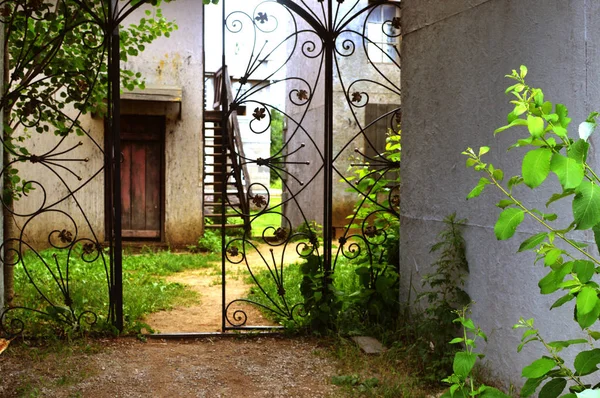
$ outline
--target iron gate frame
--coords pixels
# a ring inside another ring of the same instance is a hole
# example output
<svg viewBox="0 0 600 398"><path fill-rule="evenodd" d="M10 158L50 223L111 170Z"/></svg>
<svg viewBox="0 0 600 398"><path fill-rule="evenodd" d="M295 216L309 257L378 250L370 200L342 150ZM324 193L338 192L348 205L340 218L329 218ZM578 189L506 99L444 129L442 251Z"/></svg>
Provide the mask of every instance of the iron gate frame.
<svg viewBox="0 0 600 398"><path fill-rule="evenodd" d="M323 244L322 255L323 259L321 265L323 269L324 277L323 289L327 289L329 282L331 282L337 258L333 254L334 228L333 224L334 176L336 169L334 165L335 159L333 138L334 128L334 91L335 57L338 52L336 47L338 38L353 21L360 16L369 15L377 8L384 5L392 5L400 11L400 2L392 0L369 0L368 5L352 14L353 10L359 5L360 0L356 0L348 13L338 20L339 7L346 0L317 0L323 7L323 21L311 10L304 0L266 0L259 3L250 16L256 32L256 21L260 21L261 13L257 14L259 6L266 3L276 3L288 9L293 18L298 16L312 28L321 42L321 51L324 56L324 89L323 162L322 169L324 176L323 203L324 207L323 216L323 229L322 236ZM222 258L221 280L222 286L222 320L221 329L223 333L229 331L277 329L283 327L246 325L248 317L243 309L235 311L233 315L233 322L228 315L229 307L234 303L244 302L257 305L265 310L281 315L277 310L254 302L250 299L234 299L227 303L226 296L226 275L227 263L237 263L228 258L228 254L232 241L228 242L225 228L221 228ZM221 79L221 106L222 118L221 125L224 130L224 142L230 142L226 136L231 133L228 129L228 120L236 111L239 105L245 105L243 101L239 103L229 101L225 79ZM375 159L367 156L357 150L363 161L354 165L359 166L372 165L379 171L399 170L399 163L388 161L382 157ZM227 14L227 0L221 0L222 24L222 61L221 70L227 70L226 50L227 46L227 26L228 18L237 11ZM378 120L390 116L390 128L395 132L397 127L392 120L396 120L399 126L401 117L401 111L399 107L392 112L381 116ZM386 24L390 25L396 31L390 34L383 31L386 36L396 38L401 36L401 31L399 21L385 21L381 28ZM244 158L245 162L268 166L271 159L252 159ZM226 177L222 183L221 202L227 204ZM390 190L389 207L385 210L399 217L398 208L393 208L392 203L392 194ZM365 35L367 19L365 19L361 36L362 44L373 43ZM250 264L246 261L246 265L255 283L265 295L267 294L262 288L252 272ZM294 320L294 311L297 306L303 307L303 303L295 303L288 315L289 320ZM351 104L349 91L353 84L347 88L343 87L347 102ZM400 89L384 76L385 80L398 90L390 90L400 96ZM344 241L350 230L348 225L340 242ZM225 220L226 206L222 206L221 218ZM302 316L306 316L306 309L302 308L297 312ZM376 122L372 122L367 126L360 127L361 133ZM246 253L244 244L241 261L244 261ZM227 175L227 169L224 165L221 171L223 175ZM281 279L283 279L283 258L281 259ZM354 187L357 193L366 197L365 193ZM374 62L367 56L370 65L374 67ZM362 80L377 84L378 83L368 79ZM369 102L367 93L367 102L359 107L364 107ZM249 79L252 75L246 75L242 79ZM248 71L252 60L248 60ZM255 55L253 46L251 58ZM383 76L379 69L375 67L378 73ZM314 92L319 82L315 82ZM249 191L248 195L251 200L252 195ZM399 68L398 62L392 61ZM274 264L276 273L278 265ZM363 235L366 235L363 224ZM237 247L233 247L234 251L238 251ZM257 44L255 36L254 47ZM399 208L399 191L398 193L398 206ZM228 149L235 152L235 148ZM289 242L289 235L285 243ZM246 98L249 102L253 100ZM356 114L352 111L354 118ZM397 54L400 55L397 47ZM289 57L286 62L290 61Z"/></svg>
<svg viewBox="0 0 600 398"><path fill-rule="evenodd" d="M109 148L104 148L104 168L109 176L111 190L106 197L110 202L108 207L113 210L107 220L108 260L107 278L109 303L108 319L121 332L124 326L123 311L123 251L120 190L121 186L120 87L120 45L119 26L133 11L153 0L99 0L108 12L104 15L95 15L87 4L87 0L72 0L94 15L94 20L90 22L96 24L103 30L105 43L102 48L105 53L108 72L106 121L111 139ZM326 281L330 280L335 266L335 259L332 252L333 240L333 190L335 171L335 162L333 138L334 126L334 72L337 40L348 24L359 16L382 5L390 4L400 8L398 1L384 0L373 1L347 19L343 18L339 24L337 18L340 4L345 0L316 0L323 8L323 21L307 10L306 0L299 0L306 8L291 0L268 0L284 7L310 25L321 42L324 59L324 118L323 163L322 170L324 175L323 204L323 257L322 264ZM260 326L245 326L245 321L240 325L233 324L228 318L227 311L232 302L226 303L226 270L228 241L223 227L221 231L222 250L222 333L232 330L265 329ZM228 102L224 78L222 80L222 119L225 137L229 134L227 121L238 104ZM14 308L4 309L0 317L0 328L9 334L21 334L25 327L23 323L4 325L6 313ZM79 325L90 314L83 309L78 315L70 305L67 270L66 292L61 289L65 304L69 307L75 322ZM227 25L226 0L221 0L223 13L222 35L223 43L222 67L226 67L227 61L225 54ZM23 156L21 160L34 163L44 161L38 155ZM388 164L382 162L380 170L397 168L400 164ZM227 200L226 184L222 184L221 200L224 204ZM100 255L101 242L95 240L93 249ZM92 314L92 324L97 320L98 314ZM344 87L344 94L349 102L349 95ZM264 164L269 165L269 159L261 160ZM69 249L77 242L69 241ZM352 11L361 1L357 0ZM223 219L226 209L222 206ZM363 43L367 39L363 32ZM75 194L70 191L70 198ZM24 243L21 236L19 242Z"/></svg>

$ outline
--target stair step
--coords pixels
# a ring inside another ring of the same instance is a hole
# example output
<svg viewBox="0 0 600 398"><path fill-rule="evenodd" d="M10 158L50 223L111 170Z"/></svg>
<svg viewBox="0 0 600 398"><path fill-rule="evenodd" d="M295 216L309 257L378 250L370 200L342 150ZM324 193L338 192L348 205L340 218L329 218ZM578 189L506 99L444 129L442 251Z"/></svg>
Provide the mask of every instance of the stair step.
<svg viewBox="0 0 600 398"><path fill-rule="evenodd" d="M203 183L206 185L222 185L222 182L218 181L207 181ZM234 182L228 182L227 185L234 186L237 184Z"/></svg>
<svg viewBox="0 0 600 398"><path fill-rule="evenodd" d="M221 214L204 214L204 217L209 218L220 218L224 216ZM225 218L237 217L241 217L241 215L233 213L227 213L226 215L225 213Z"/></svg>
<svg viewBox="0 0 600 398"><path fill-rule="evenodd" d="M218 207L223 206L223 203L221 202L213 202L205 201L204 204L204 206L211 207ZM238 202L229 202L225 204L225 206L232 207L237 207L241 204Z"/></svg>
<svg viewBox="0 0 600 398"><path fill-rule="evenodd" d="M243 224L224 224L226 225L218 224L213 224L211 225L205 225L205 228L210 229L219 229L223 227L228 228L243 228L246 226Z"/></svg>

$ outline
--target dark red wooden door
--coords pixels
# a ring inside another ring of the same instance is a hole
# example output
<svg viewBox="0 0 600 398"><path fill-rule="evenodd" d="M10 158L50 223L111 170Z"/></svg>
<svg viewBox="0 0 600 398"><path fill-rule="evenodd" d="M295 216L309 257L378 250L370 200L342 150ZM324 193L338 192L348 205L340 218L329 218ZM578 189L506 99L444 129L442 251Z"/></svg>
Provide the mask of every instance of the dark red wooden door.
<svg viewBox="0 0 600 398"><path fill-rule="evenodd" d="M164 118L155 116L131 116L123 115L121 121L121 143L122 153L121 176L122 220L122 238L149 238L160 239L163 202L162 193L162 169L163 135L165 124Z"/></svg>

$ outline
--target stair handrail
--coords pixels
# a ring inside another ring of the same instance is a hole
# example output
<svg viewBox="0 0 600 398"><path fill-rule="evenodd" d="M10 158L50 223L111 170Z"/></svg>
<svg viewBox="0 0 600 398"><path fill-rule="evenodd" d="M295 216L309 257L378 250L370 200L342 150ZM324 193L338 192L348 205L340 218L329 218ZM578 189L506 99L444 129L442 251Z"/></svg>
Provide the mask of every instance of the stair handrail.
<svg viewBox="0 0 600 398"><path fill-rule="evenodd" d="M246 165L241 159L245 159L245 155L241 138L241 132L238 119L237 110L231 106L234 102L232 83L226 65L225 69L221 68L214 74L215 84L214 105L216 109L222 108L223 103L221 99L221 90L224 78L227 97L227 102L230 106L231 111L229 115L227 129L230 133L227 136L229 146L236 151L237 156L232 156L232 167L235 174L236 187L242 194L240 206L246 223L249 216L250 207L249 204L249 199L252 195L250 186L251 182L249 174ZM226 112L227 110L220 109Z"/></svg>

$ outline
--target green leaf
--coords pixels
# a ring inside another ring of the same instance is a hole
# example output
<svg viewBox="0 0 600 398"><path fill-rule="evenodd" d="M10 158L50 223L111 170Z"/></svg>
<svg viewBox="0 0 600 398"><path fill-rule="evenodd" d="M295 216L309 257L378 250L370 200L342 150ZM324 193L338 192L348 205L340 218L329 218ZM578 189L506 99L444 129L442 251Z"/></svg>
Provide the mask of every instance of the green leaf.
<svg viewBox="0 0 600 398"><path fill-rule="evenodd" d="M560 269L550 271L548 275L547 275L539 281L538 285L540 288L541 294L550 294L560 289L565 276L571 272L573 264L572 261L564 264Z"/></svg>
<svg viewBox="0 0 600 398"><path fill-rule="evenodd" d="M596 348L588 351L583 351L578 354L575 359L574 364L575 369L578 376L582 376L590 374L598 370L597 364L600 364L600 349Z"/></svg>
<svg viewBox="0 0 600 398"><path fill-rule="evenodd" d="M585 339L574 339L572 340L560 341L556 341L548 343L549 346L553 348L560 348L560 349L569 347L570 345L585 344L589 342Z"/></svg>
<svg viewBox="0 0 600 398"><path fill-rule="evenodd" d="M581 139L571 145L568 150L568 157L573 159L579 163L583 164L587 160L587 156L590 144L585 141Z"/></svg>
<svg viewBox="0 0 600 398"><path fill-rule="evenodd" d="M520 246L518 252L522 252L528 250L534 249L535 248L546 239L548 234L546 233L539 233L524 241Z"/></svg>
<svg viewBox="0 0 600 398"><path fill-rule="evenodd" d="M496 135L496 134L504 131L515 126L526 126L528 125L528 121L524 119L518 118L516 118L507 125L504 126L499 128L494 131L494 135Z"/></svg>
<svg viewBox="0 0 600 398"><path fill-rule="evenodd" d="M561 184L565 190L578 187L584 179L584 168L582 164L571 158L565 157L557 153L555 153L552 158L550 168L557 176Z"/></svg>
<svg viewBox="0 0 600 398"><path fill-rule="evenodd" d="M483 177L479 180L479 181L477 185L467 196L467 200L470 199L477 197L482 193L486 185L492 184L491 183L487 178Z"/></svg>
<svg viewBox="0 0 600 398"><path fill-rule="evenodd" d="M456 352L453 364L453 372L457 375L462 377L466 377L469 375L475 364L477 359L477 355L473 353L465 352Z"/></svg>
<svg viewBox="0 0 600 398"><path fill-rule="evenodd" d="M590 182L587 181L580 184L576 191L577 192L572 204L574 220L576 224L576 229L581 230L589 229L591 228L600 222L600 187Z"/></svg>
<svg viewBox="0 0 600 398"><path fill-rule="evenodd" d="M545 375L556 366L556 362L552 358L542 357L524 368L523 367L522 373L522 377L531 378L539 378Z"/></svg>
<svg viewBox="0 0 600 398"><path fill-rule="evenodd" d="M552 150L548 148L540 148L528 152L523 159L522 168L522 174L525 184L531 188L534 188L540 185L547 177L550 171L550 166L553 155Z"/></svg>
<svg viewBox="0 0 600 398"><path fill-rule="evenodd" d="M521 65L520 68L520 75L521 79L524 79L526 76L528 72L528 70L526 66L525 65Z"/></svg>
<svg viewBox="0 0 600 398"><path fill-rule="evenodd" d="M527 122L528 129L532 137L538 138L542 137L544 133L545 124L543 118L531 115L528 115Z"/></svg>
<svg viewBox="0 0 600 398"><path fill-rule="evenodd" d="M600 315L600 301L599 301L594 309L590 312L586 314L580 314L582 315L577 314L577 321L581 328L585 329L591 326L598 321L598 319Z"/></svg>
<svg viewBox="0 0 600 398"><path fill-rule="evenodd" d="M504 240L508 239L513 236L517 228L521 223L524 219L524 211L519 209L513 208L507 208L501 212L499 218L494 227L494 231L496 236L498 240Z"/></svg>
<svg viewBox="0 0 600 398"><path fill-rule="evenodd" d="M599 302L597 290L589 286L584 286L581 290L577 296L577 313L578 317L581 315L586 315L593 311Z"/></svg>
<svg viewBox="0 0 600 398"><path fill-rule="evenodd" d="M594 234L595 242L598 249L600 252L600 224L596 224L592 229Z"/></svg>
<svg viewBox="0 0 600 398"><path fill-rule="evenodd" d="M514 204L515 203L513 200L507 199L503 199L505 200L501 200L495 205L498 207L502 209L504 209L509 206Z"/></svg>
<svg viewBox="0 0 600 398"><path fill-rule="evenodd" d="M571 189L567 190L566 190L561 193L557 193L552 195L548 201L545 203L547 208L550 204L563 198L575 194L575 190Z"/></svg>
<svg viewBox="0 0 600 398"><path fill-rule="evenodd" d="M532 396L540 385L547 377L548 376L541 376L543 377L535 378L528 378L524 384L524 385L520 392L520 396L523 397L528 397Z"/></svg>
<svg viewBox="0 0 600 398"><path fill-rule="evenodd" d="M582 260L578 260L574 262L573 272L576 273L579 280L582 284L584 284L590 281L595 273L595 264L590 261Z"/></svg>
<svg viewBox="0 0 600 398"><path fill-rule="evenodd" d="M507 395L501 391L497 389L492 387L486 386L485 390L478 396L481 398L509 398L511 397Z"/></svg>
<svg viewBox="0 0 600 398"><path fill-rule="evenodd" d="M567 128L571 121L571 118L568 117L568 110L565 105L561 104L556 104L555 107L556 113L559 117L559 121L562 127Z"/></svg>
<svg viewBox="0 0 600 398"><path fill-rule="evenodd" d="M563 378L554 378L544 385L540 391L539 398L558 398L565 388L567 384L567 380Z"/></svg>

